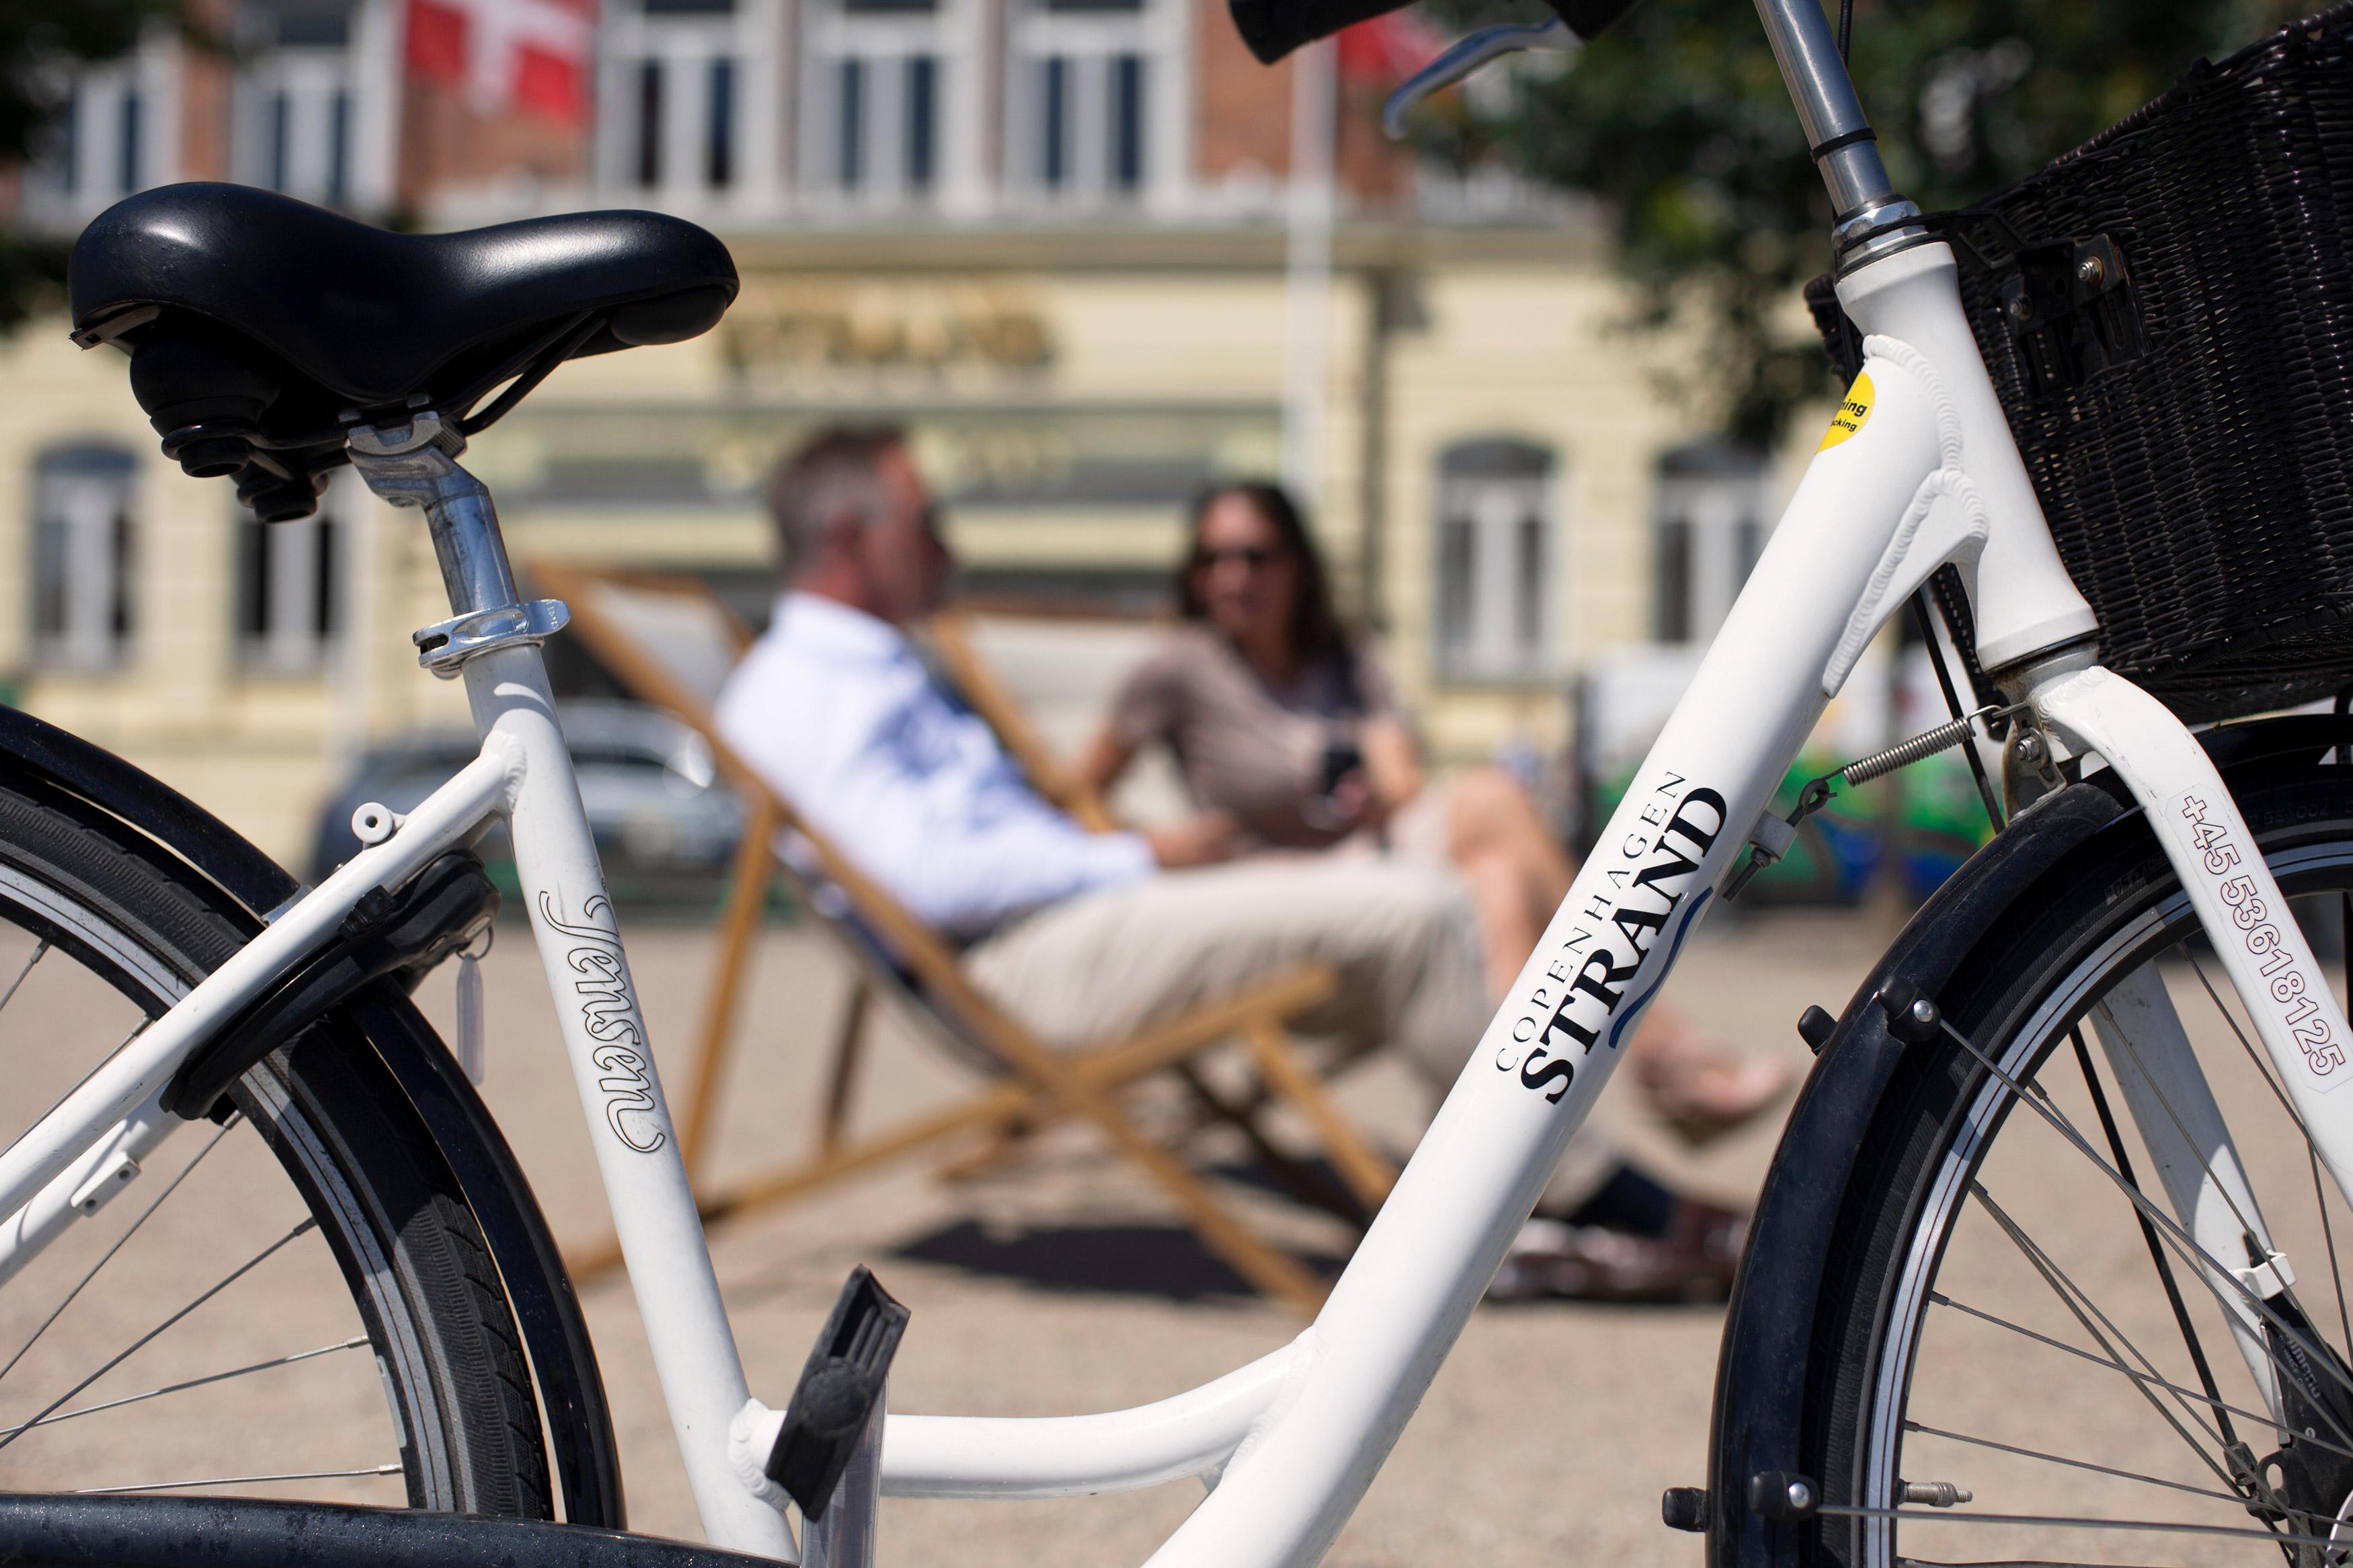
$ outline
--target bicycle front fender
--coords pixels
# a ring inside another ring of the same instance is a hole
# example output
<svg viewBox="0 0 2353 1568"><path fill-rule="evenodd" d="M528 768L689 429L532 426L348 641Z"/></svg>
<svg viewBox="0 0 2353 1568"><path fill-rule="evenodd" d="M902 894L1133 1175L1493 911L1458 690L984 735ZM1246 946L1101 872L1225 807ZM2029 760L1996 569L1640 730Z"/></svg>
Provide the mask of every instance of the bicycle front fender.
<svg viewBox="0 0 2353 1568"><path fill-rule="evenodd" d="M2103 830L2137 830L2140 815L2110 773L2046 796L2022 811L1922 907L1852 995L1799 1097L1763 1186L1727 1315L1719 1364L1710 1447L1708 1559L1715 1568L1758 1568L1798 1561L1800 1529L1763 1520L1747 1507L1748 1481L1762 1472L1798 1469L1800 1435L1795 1426L1832 1237L1852 1178L1852 1163L1905 1047L1890 1037L1877 995L1897 978L1934 997L2030 887L2073 850ZM2353 740L2353 718L2303 714L2218 728L2198 735L2224 778L2284 756L2309 756Z"/></svg>

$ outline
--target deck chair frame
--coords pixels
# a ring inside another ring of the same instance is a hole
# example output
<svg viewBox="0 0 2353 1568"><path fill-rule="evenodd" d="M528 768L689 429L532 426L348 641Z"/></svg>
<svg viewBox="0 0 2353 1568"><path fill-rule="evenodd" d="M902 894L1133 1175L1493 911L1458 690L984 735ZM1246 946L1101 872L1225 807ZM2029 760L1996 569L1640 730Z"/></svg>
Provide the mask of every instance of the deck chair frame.
<svg viewBox="0 0 2353 1568"><path fill-rule="evenodd" d="M1261 1101L1286 1103L1308 1123L1351 1198L1367 1213L1378 1207L1397 1173L1338 1108L1289 1033L1288 1023L1333 996L1338 979L1326 966L1304 963L1248 988L1150 1024L1128 1037L1071 1051L1050 1048L976 988L963 972L954 947L845 858L724 742L704 700L599 605L600 589L677 595L706 603L723 616L742 649L750 639L739 618L700 581L538 564L536 581L571 605L573 631L632 695L668 710L704 738L721 774L747 805L745 827L733 858L690 1100L677 1130L704 1222L797 1196L976 1131L1010 1138L1069 1117L1088 1122L1173 1201L1200 1241L1258 1290L1312 1312L1325 1288L1299 1260L1256 1236L1198 1173L1135 1123L1117 1100L1123 1088L1171 1069L1223 1120L1238 1122L1261 1152L1274 1152L1256 1119ZM834 889L905 967L904 980L861 942L845 937L858 963L852 992L835 1037L815 1155L721 1184L706 1175L716 1105L728 1065L753 946L776 876L823 919L820 889ZM1004 1076L955 1103L853 1138L849 1131L850 1104L874 994L895 990L926 1019L981 1050ZM1086 805L978 658L961 622L946 622L935 640L952 674L1039 784L1065 808ZM1230 1040L1245 1049L1262 1092L1240 1105L1212 1091L1195 1069L1198 1058ZM775 852L785 829L807 844L815 877ZM609 1243L575 1254L573 1266L583 1272L610 1264L618 1255ZM1098 800L1081 818L1108 824Z"/></svg>

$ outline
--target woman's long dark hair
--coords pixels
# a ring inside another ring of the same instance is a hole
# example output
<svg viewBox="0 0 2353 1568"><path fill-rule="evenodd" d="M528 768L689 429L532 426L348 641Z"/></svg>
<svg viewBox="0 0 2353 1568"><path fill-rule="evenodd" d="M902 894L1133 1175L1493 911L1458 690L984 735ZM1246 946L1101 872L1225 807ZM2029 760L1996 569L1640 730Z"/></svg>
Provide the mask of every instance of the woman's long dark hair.
<svg viewBox="0 0 2353 1568"><path fill-rule="evenodd" d="M1328 575L1296 503L1281 485L1264 481L1228 481L1212 484L1198 493L1189 511L1187 555L1176 576L1176 587L1179 614L1187 621L1205 621L1208 613L1197 585L1202 560L1202 531L1207 515L1215 504L1228 497L1242 497L1271 526L1297 569L1297 591L1289 623L1291 651L1302 667L1326 657L1337 662L1344 680L1354 689L1354 644L1335 609Z"/></svg>

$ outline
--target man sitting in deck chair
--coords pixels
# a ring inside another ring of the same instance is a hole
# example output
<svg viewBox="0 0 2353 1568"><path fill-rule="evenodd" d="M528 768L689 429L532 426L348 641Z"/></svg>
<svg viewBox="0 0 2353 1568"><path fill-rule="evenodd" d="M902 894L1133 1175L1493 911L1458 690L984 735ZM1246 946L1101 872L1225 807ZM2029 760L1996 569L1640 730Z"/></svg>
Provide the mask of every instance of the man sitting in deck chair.
<svg viewBox="0 0 2353 1568"><path fill-rule="evenodd" d="M1474 922L1463 896L1442 872L1370 858L1227 861L1237 845L1232 823L1209 816L1145 832L1092 834L1050 805L1027 783L989 728L934 679L903 630L943 605L953 573L930 497L899 432L841 429L817 436L779 468L767 491L786 563L773 622L730 679L717 704L717 723L734 749L841 851L918 916L966 944L965 969L978 987L1051 1044L1074 1047L1129 1032L1155 1017L1224 994L1306 960L1327 963L1340 977L1337 998L1297 1026L1398 1050L1442 1095L1482 1032L1488 1015ZM1745 1224L1738 1216L1674 1194L1621 1161L1593 1128L1577 1141L1496 1284L1497 1293L1650 1299L1716 1296L1727 1289Z"/></svg>

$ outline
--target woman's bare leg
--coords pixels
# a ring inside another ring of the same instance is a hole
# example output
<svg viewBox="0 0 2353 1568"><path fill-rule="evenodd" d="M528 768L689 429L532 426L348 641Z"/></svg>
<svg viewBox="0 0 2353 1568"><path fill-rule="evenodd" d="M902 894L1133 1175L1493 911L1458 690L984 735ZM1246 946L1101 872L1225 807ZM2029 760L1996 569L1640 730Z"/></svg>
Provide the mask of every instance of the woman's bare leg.
<svg viewBox="0 0 2353 1568"><path fill-rule="evenodd" d="M1509 990L1571 884L1575 866L1547 829L1525 789L1500 768L1480 768L1456 777L1448 790L1449 854L1471 897L1482 933L1490 994L1499 998ZM1790 1076L1784 1063L1732 1050L1704 1035L1684 1016L1662 1002L1651 1008L1636 1032L1630 1052L1638 1081L1659 1111L1690 1136L1706 1137L1759 1111L1780 1093Z"/></svg>

